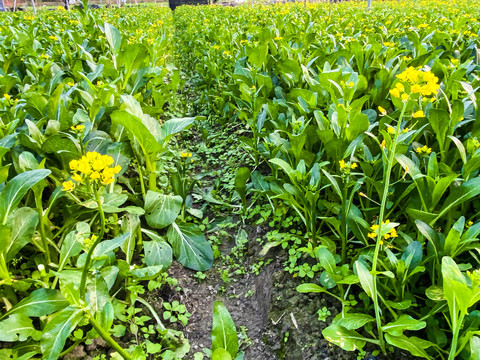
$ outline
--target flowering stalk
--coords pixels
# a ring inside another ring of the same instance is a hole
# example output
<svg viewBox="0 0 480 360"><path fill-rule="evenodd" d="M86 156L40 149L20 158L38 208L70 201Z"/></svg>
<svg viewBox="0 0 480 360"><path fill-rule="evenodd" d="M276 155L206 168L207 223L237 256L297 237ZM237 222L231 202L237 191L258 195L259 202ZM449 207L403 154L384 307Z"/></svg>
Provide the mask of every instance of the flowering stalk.
<svg viewBox="0 0 480 360"><path fill-rule="evenodd" d="M90 247L88 251L85 263L83 268L81 280L80 285L80 299L84 299L85 295L86 279L90 264L91 259L94 251L96 247L100 242L104 236L105 228L105 215L102 206L100 197L97 189L94 187L95 200L96 200L100 216L100 232L98 236Z"/></svg>
<svg viewBox="0 0 480 360"><path fill-rule="evenodd" d="M378 224L379 224L375 250L372 263L373 289L372 294L374 305L377 330L380 343L380 347L383 353L386 354L386 349L383 335L379 303L379 296L377 288L377 266L380 249L382 241L382 226L384 223L385 213L389 187L390 185L390 178L393 166L398 139L401 132L400 127L407 105L408 101L405 101L399 118L397 124L395 133L391 148L388 153L387 168L386 172L384 174L384 189L380 209Z"/></svg>

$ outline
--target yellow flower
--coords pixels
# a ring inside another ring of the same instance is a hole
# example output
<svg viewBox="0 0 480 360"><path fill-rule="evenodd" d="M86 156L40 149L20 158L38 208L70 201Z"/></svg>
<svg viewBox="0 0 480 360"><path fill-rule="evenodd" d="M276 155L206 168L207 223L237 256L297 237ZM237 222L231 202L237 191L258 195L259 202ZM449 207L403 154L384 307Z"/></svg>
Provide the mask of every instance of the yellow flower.
<svg viewBox="0 0 480 360"><path fill-rule="evenodd" d="M432 151L433 150L426 145L422 146L424 147L418 147L416 148L416 152L421 155L427 155L431 153Z"/></svg>
<svg viewBox="0 0 480 360"><path fill-rule="evenodd" d="M387 131L389 134L393 134L395 133L395 129L392 127L390 125L387 129Z"/></svg>
<svg viewBox="0 0 480 360"><path fill-rule="evenodd" d="M400 93L398 89L397 88L393 88L395 89L392 89L389 91L392 96L396 98L399 98L400 97Z"/></svg>
<svg viewBox="0 0 480 360"><path fill-rule="evenodd" d="M408 94L404 93L401 95L402 102L403 100L404 102L408 100L409 96Z"/></svg>
<svg viewBox="0 0 480 360"><path fill-rule="evenodd" d="M49 36L49 40L50 39L54 41L58 41L58 38L55 36Z"/></svg>
<svg viewBox="0 0 480 360"><path fill-rule="evenodd" d="M72 87L73 85L74 87L75 83L71 81L67 82L67 85Z"/></svg>
<svg viewBox="0 0 480 360"><path fill-rule="evenodd" d="M353 163L350 165L351 169L354 169L358 167L357 163L353 162L355 163Z"/></svg>
<svg viewBox="0 0 480 360"><path fill-rule="evenodd" d="M6 93L5 92L4 97L6 100L10 100L11 98L12 97L8 94Z"/></svg>
<svg viewBox="0 0 480 360"><path fill-rule="evenodd" d="M63 186L62 191L65 191L70 192L74 190L75 186L74 182L72 181L67 181L62 183Z"/></svg>
<svg viewBox="0 0 480 360"><path fill-rule="evenodd" d="M90 179L95 180L101 179L100 178L100 173L97 171L95 171L90 174Z"/></svg>
<svg viewBox="0 0 480 360"><path fill-rule="evenodd" d="M341 169L344 169L346 167L345 162L344 160L340 160L339 163Z"/></svg>
<svg viewBox="0 0 480 360"><path fill-rule="evenodd" d="M74 173L72 176L72 178L75 182L80 183L84 180L83 179L81 175L77 173Z"/></svg>
<svg viewBox="0 0 480 360"><path fill-rule="evenodd" d="M180 154L182 158L190 158L192 157L192 153L186 152L181 151Z"/></svg>
<svg viewBox="0 0 480 360"><path fill-rule="evenodd" d="M379 106L378 105L378 109L379 111L381 116L383 116L387 115L387 112L383 107Z"/></svg>
<svg viewBox="0 0 480 360"><path fill-rule="evenodd" d="M418 118L425 117L425 115L423 111L421 110L418 111L414 113L413 113L412 117L414 118Z"/></svg>

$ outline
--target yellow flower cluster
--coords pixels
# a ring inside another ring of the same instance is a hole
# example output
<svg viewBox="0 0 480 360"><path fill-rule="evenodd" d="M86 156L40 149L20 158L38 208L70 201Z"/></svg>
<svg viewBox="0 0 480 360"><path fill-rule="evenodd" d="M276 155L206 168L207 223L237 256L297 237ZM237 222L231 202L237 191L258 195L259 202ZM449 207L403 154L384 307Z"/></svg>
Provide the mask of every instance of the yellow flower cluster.
<svg viewBox="0 0 480 360"><path fill-rule="evenodd" d="M420 155L427 155L431 153L432 151L433 150L426 145L422 146L424 147L420 147L420 146L416 148L416 152Z"/></svg>
<svg viewBox="0 0 480 360"><path fill-rule="evenodd" d="M343 159L339 161L339 165L342 173L349 174L350 174L351 170L353 170L358 167L358 164L354 162L353 163L349 162L345 162Z"/></svg>
<svg viewBox="0 0 480 360"><path fill-rule="evenodd" d="M190 158L192 157L192 153L188 152L185 152L181 151L180 154L181 157L184 158Z"/></svg>
<svg viewBox="0 0 480 360"><path fill-rule="evenodd" d="M83 132L85 128L85 125L79 124L80 125L72 126L71 125L71 130L75 131L76 132Z"/></svg>
<svg viewBox="0 0 480 360"><path fill-rule="evenodd" d="M99 182L103 185L108 185L114 182L115 178L115 174L119 173L121 169L119 165L112 167L114 160L111 156L106 155L102 155L96 152L89 152L78 160L73 160L69 162L70 169L74 171L72 177L73 181L68 181L63 183L63 191L72 191L75 187L75 183L82 183L86 181L90 181Z"/></svg>
<svg viewBox="0 0 480 360"><path fill-rule="evenodd" d="M391 95L397 98L402 98L403 102L409 98L409 94L419 94L427 97L436 95L440 87L438 83L439 79L431 72L418 70L413 67L409 67L396 77L401 81L396 84L395 88L390 90Z"/></svg>
<svg viewBox="0 0 480 360"><path fill-rule="evenodd" d="M83 240L83 244L84 246L87 250L94 244L98 237L96 235L92 234L90 238L87 238Z"/></svg>
<svg viewBox="0 0 480 360"><path fill-rule="evenodd" d="M383 237L386 240L393 238L399 237L395 228L393 228L383 235ZM376 238L378 235L377 230L378 232L379 226L380 225L376 224L371 226L371 230L374 232L369 233L368 236L370 238ZM389 224L391 222L388 220L384 221L386 222L382 222L382 227ZM383 241L381 239L379 244L383 245Z"/></svg>

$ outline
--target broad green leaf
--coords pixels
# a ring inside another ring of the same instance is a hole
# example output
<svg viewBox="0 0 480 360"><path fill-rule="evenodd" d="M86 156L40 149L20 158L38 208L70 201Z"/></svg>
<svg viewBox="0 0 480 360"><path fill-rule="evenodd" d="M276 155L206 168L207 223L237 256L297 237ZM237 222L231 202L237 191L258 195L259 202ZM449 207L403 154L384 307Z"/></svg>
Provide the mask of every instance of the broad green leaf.
<svg viewBox="0 0 480 360"><path fill-rule="evenodd" d="M144 259L147 266L161 266L165 269L168 269L170 267L172 260L172 249L168 243L163 240L153 240L151 241L144 241L143 243L144 247L145 259Z"/></svg>
<svg viewBox="0 0 480 360"><path fill-rule="evenodd" d="M162 152L164 149L162 145L158 143L155 138L148 129L143 123L142 120L135 116L124 110L115 110L110 116L112 121L123 126L129 133L132 136L137 140L142 150L146 154L152 154Z"/></svg>
<svg viewBox="0 0 480 360"><path fill-rule="evenodd" d="M259 68L263 66L266 62L268 54L268 45L266 44L263 44L250 48L250 52L248 56L248 61L253 65Z"/></svg>
<svg viewBox="0 0 480 360"><path fill-rule="evenodd" d="M346 313L345 316L334 320L336 324L343 327L348 330L355 330L362 327L368 323L375 321L375 318L367 314L357 313Z"/></svg>
<svg viewBox="0 0 480 360"><path fill-rule="evenodd" d="M162 266L146 266L148 267L137 268L130 271L130 273L134 276L138 278L138 280L150 280L158 277L158 276L161 272L165 270Z"/></svg>
<svg viewBox="0 0 480 360"><path fill-rule="evenodd" d="M164 147L172 136L184 130L194 123L196 118L194 117L187 117L185 118L181 118L171 119L165 122L161 127L160 136L159 140L163 142Z"/></svg>
<svg viewBox="0 0 480 360"><path fill-rule="evenodd" d="M109 290L106 282L101 275L102 274L97 273L94 280L90 282L87 286L86 292L85 296L88 304L94 315L101 311L106 304L110 302Z"/></svg>
<svg viewBox="0 0 480 360"><path fill-rule="evenodd" d="M22 248L32 240L38 223L38 214L35 210L25 207L14 210L7 219L7 226L11 229L9 245L6 250L6 261L8 262L13 259Z"/></svg>
<svg viewBox="0 0 480 360"><path fill-rule="evenodd" d="M344 327L337 324L332 324L323 330L322 333L325 339L347 351L361 350L365 346L366 342L364 337L354 330L349 330Z"/></svg>
<svg viewBox="0 0 480 360"><path fill-rule="evenodd" d="M402 333L407 330L419 330L425 328L427 322L417 320L406 314L403 314L398 318L394 321L382 326L382 330L386 333L396 336L400 336L404 334Z"/></svg>
<svg viewBox="0 0 480 360"><path fill-rule="evenodd" d="M428 299L435 301L441 301L446 300L445 294L444 293L442 287L435 285L428 288L427 288L425 293Z"/></svg>
<svg viewBox="0 0 480 360"><path fill-rule="evenodd" d="M237 169L237 170L234 182L235 186L235 189L241 198L244 209L245 209L247 205L246 196L246 189L247 191L246 185L250 177L251 173L250 169L246 167L241 167Z"/></svg>
<svg viewBox="0 0 480 360"><path fill-rule="evenodd" d="M463 183L459 186L452 189L442 208L442 214L446 213L451 208L459 205L479 195L480 193L480 177L476 177Z"/></svg>
<svg viewBox="0 0 480 360"><path fill-rule="evenodd" d="M125 241L121 246L121 248L124 253L126 257L125 261L130 264L134 254L136 242L135 241L137 237L137 233L140 228L140 219L137 215L126 214L122 219L121 229L123 233L127 233L129 234Z"/></svg>
<svg viewBox="0 0 480 360"><path fill-rule="evenodd" d="M62 244L60 251L59 267L59 271L61 271L67 263L70 258L79 255L82 250L82 244L76 240L77 231L71 231L65 238Z"/></svg>
<svg viewBox="0 0 480 360"><path fill-rule="evenodd" d="M366 292L368 296L372 298L373 294L374 284L374 280L372 275L362 262L357 260L355 263L355 267L362 287L365 292Z"/></svg>
<svg viewBox="0 0 480 360"><path fill-rule="evenodd" d="M311 293L309 292L318 293L325 292L326 290L320 286L316 284L310 283L307 283L297 286L296 290L301 293Z"/></svg>
<svg viewBox="0 0 480 360"><path fill-rule="evenodd" d="M233 320L231 317L229 312L222 302L215 300L213 310L212 337L212 351L219 349L226 349L232 358L236 356L239 348L236 328Z"/></svg>
<svg viewBox="0 0 480 360"><path fill-rule="evenodd" d="M472 336L472 337L470 340L470 356L469 360L480 360L480 338L477 336Z"/></svg>
<svg viewBox="0 0 480 360"><path fill-rule="evenodd" d="M402 255L401 260L403 260L407 265L409 269L413 269L417 267L421 263L423 255L422 244L417 241L413 241L407 246Z"/></svg>
<svg viewBox="0 0 480 360"><path fill-rule="evenodd" d="M118 29L108 23L105 22L104 28L105 30L105 35L114 55L118 55L121 45L122 38Z"/></svg>
<svg viewBox="0 0 480 360"><path fill-rule="evenodd" d="M60 355L65 345L65 343L68 337L82 319L84 315L83 310L72 306L70 306L55 314L55 316L49 321L44 330L40 343L41 348L44 360L56 360Z"/></svg>
<svg viewBox="0 0 480 360"><path fill-rule="evenodd" d="M175 258L186 267L198 271L209 270L213 263L213 252L211 247L203 235L194 224L186 224L182 223L178 224L174 222L169 229L167 233L167 238L172 247Z"/></svg>
<svg viewBox="0 0 480 360"><path fill-rule="evenodd" d="M443 280L443 291L447 301L451 315L451 319L458 316L458 310L466 314L470 305L470 301L472 296L472 292L468 286L465 277L461 272L458 266L453 259L445 255L442 259L442 266L441 268Z"/></svg>
<svg viewBox="0 0 480 360"><path fill-rule="evenodd" d="M461 216L456 222L450 230L445 239L444 245L444 249L445 255L454 256L458 248L464 228L465 224L465 217Z"/></svg>
<svg viewBox="0 0 480 360"><path fill-rule="evenodd" d="M93 252L92 258L100 257L105 255L107 252L112 251L121 246L126 240L129 236L129 233L126 233L119 236L113 239L109 240L104 240L99 243Z"/></svg>
<svg viewBox="0 0 480 360"><path fill-rule="evenodd" d="M38 169L21 173L8 182L0 194L0 218L4 221L1 223L6 224L8 216L19 204L24 195L37 183L52 173L50 170L42 169Z"/></svg>
<svg viewBox="0 0 480 360"><path fill-rule="evenodd" d="M327 272L331 274L335 274L336 265L334 256L332 254L327 248L323 247L319 247L316 252L316 256L318 260L320 266L322 266Z"/></svg>
<svg viewBox="0 0 480 360"><path fill-rule="evenodd" d="M23 299L8 312L4 315L2 317L13 314L21 314L30 317L39 317L49 315L54 312L62 309L69 305L69 303L65 298L60 291L51 289L42 288L33 291L29 296Z"/></svg>
<svg viewBox="0 0 480 360"><path fill-rule="evenodd" d="M177 195L165 195L149 190L146 195L145 202L145 218L149 226L160 229L172 224L175 220L180 212L183 201L182 197Z"/></svg>
<svg viewBox="0 0 480 360"><path fill-rule="evenodd" d="M232 360L232 357L229 352L224 349L220 348L213 351L211 358L213 360Z"/></svg>
<svg viewBox="0 0 480 360"><path fill-rule="evenodd" d="M37 340L41 337L41 332L35 329L31 319L25 315L20 313L16 313L11 315L6 319L0 322L0 341L9 342L25 341L30 337Z"/></svg>
<svg viewBox="0 0 480 360"><path fill-rule="evenodd" d="M450 117L449 113L445 110L441 109L430 109L428 114L428 118L429 122L433 129L439 143L440 149L443 150L446 137L450 122Z"/></svg>
<svg viewBox="0 0 480 360"><path fill-rule="evenodd" d="M408 337L404 335L400 336L396 336L386 333L385 338L388 343L396 347L409 351L413 356L417 356L428 359L432 359L425 350L433 345L432 343L426 340L421 339L417 337Z"/></svg>

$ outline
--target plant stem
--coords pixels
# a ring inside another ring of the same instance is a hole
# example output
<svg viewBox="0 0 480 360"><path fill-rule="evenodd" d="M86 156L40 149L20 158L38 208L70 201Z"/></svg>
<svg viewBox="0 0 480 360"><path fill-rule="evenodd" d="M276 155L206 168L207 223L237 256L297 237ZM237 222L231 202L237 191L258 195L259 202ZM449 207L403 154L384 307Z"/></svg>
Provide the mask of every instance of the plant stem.
<svg viewBox="0 0 480 360"><path fill-rule="evenodd" d="M145 202L146 192L143 176L143 173L140 162L138 160L138 166L137 171L138 169L138 174L140 182L141 192L142 192L142 196Z"/></svg>
<svg viewBox="0 0 480 360"><path fill-rule="evenodd" d="M94 243L91 246L88 251L87 255L83 269L82 274L80 285L80 298L84 300L85 294L86 280L92 256L95 249L102 239L104 235L105 229L105 214L104 214L100 198L98 191L95 186L93 186L94 196L95 194L95 199L97 203L101 222L100 227L100 231L98 236Z"/></svg>
<svg viewBox="0 0 480 360"><path fill-rule="evenodd" d="M131 356L112 338L108 332L103 329L99 322L92 316L90 316L89 322L103 339L116 351L126 360L130 360Z"/></svg>
<svg viewBox="0 0 480 360"><path fill-rule="evenodd" d="M156 176L156 162L151 160L149 156L147 154L145 157L146 166L148 174L148 179L149 181L148 186L149 190L154 191L158 190L157 189Z"/></svg>
<svg viewBox="0 0 480 360"><path fill-rule="evenodd" d="M45 271L48 272L48 267L51 262L51 257L48 245L48 242L45 231L45 221L41 199L41 193L37 197L37 192L35 192L35 201L39 218L39 226L40 234L42 241L45 253L46 258L45 259Z"/></svg>
<svg viewBox="0 0 480 360"><path fill-rule="evenodd" d="M382 236L382 224L384 220L389 187L390 183L390 176L392 171L398 139L401 129L400 129L402 120L406 109L407 102L405 102L398 120L394 138L391 149L389 150L387 163L388 163L387 169L384 175L384 189L380 209L378 234L372 264L373 288L373 298L377 330L380 343L380 347L383 353L386 354L386 349L383 335L380 312L377 285L377 277L376 273L377 265L380 249L380 244Z"/></svg>

